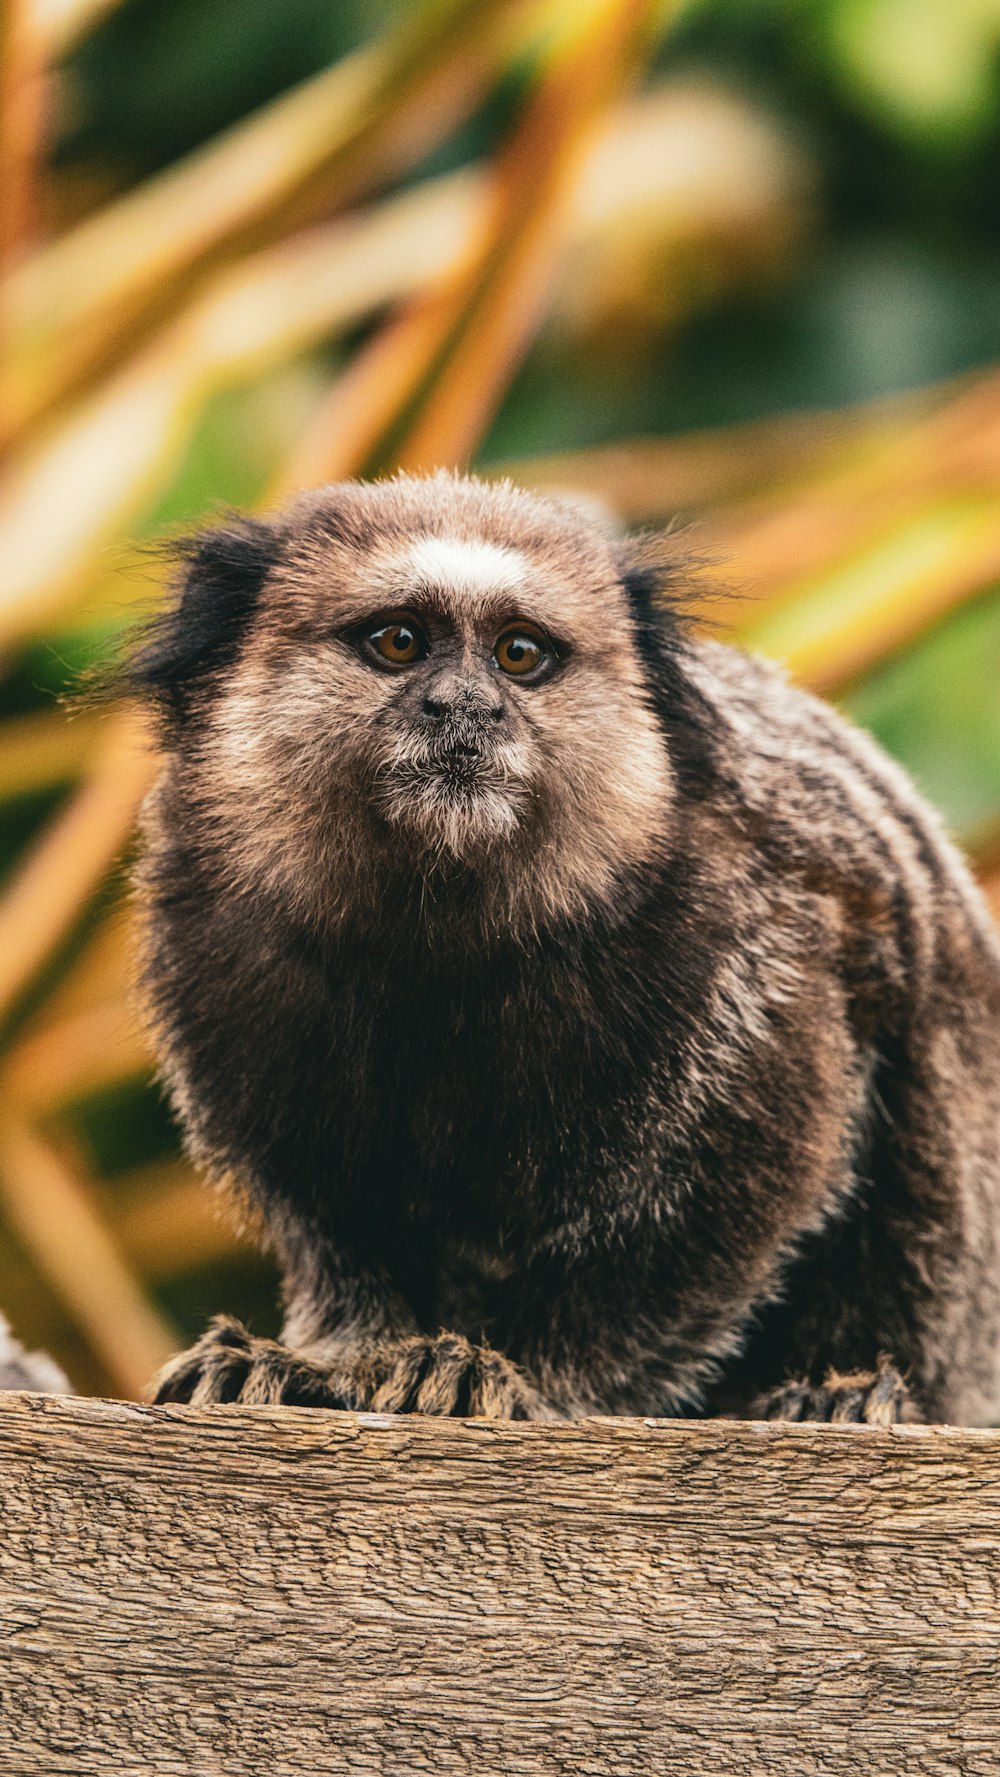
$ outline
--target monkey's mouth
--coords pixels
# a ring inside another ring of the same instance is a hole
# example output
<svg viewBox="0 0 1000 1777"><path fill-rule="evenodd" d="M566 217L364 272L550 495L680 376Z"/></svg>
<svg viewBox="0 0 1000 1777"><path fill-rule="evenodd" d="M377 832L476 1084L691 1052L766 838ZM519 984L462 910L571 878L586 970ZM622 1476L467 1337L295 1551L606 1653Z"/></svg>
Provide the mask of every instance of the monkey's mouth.
<svg viewBox="0 0 1000 1777"><path fill-rule="evenodd" d="M511 835L529 798L522 761L516 748L491 746L474 736L447 736L430 745L396 749L377 778L377 799L383 813L394 824L404 826L424 837L433 848L461 853L473 844Z"/></svg>
<svg viewBox="0 0 1000 1777"><path fill-rule="evenodd" d="M456 746L436 748L431 756L398 763L390 777L396 787L412 794L452 792L461 799L473 799L476 795L502 789L508 781L508 775L480 748L472 744L461 744Z"/></svg>
<svg viewBox="0 0 1000 1777"><path fill-rule="evenodd" d="M489 776L489 765L483 746L477 741L461 741L457 740L435 749L436 755L430 763L430 768L446 782L465 788L474 787L478 780Z"/></svg>

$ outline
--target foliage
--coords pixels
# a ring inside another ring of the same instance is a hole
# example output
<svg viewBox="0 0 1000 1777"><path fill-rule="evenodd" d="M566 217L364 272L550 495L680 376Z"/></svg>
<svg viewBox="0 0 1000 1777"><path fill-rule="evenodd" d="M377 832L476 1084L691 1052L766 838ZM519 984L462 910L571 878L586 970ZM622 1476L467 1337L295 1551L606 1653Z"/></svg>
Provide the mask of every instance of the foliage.
<svg viewBox="0 0 1000 1777"><path fill-rule="evenodd" d="M688 0L397 0L370 42L368 8L295 0L7 0L0 51L2 553L0 1012L3 1016L0 1299L26 1336L52 1348L82 1386L135 1393L174 1343L221 1305L268 1320L271 1276L210 1212L150 1080L150 1058L130 1003L123 869L135 808L154 766L132 710L69 712L56 700L157 596L156 572L136 544L227 503L267 503L306 481L451 461L596 493L633 523L691 519L707 564L701 617L783 657L804 680L839 696L916 770L990 869L1000 862L1000 700L996 688L1000 561L1000 319L994 309L997 6L910 4L901 30L899 0Z"/></svg>

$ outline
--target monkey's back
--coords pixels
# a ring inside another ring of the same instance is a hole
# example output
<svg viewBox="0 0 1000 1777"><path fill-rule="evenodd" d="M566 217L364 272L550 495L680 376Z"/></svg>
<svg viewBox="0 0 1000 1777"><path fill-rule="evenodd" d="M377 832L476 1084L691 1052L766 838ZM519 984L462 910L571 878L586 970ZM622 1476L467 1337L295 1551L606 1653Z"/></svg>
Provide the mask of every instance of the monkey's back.
<svg viewBox="0 0 1000 1777"><path fill-rule="evenodd" d="M782 1301L764 1312L743 1364L748 1386L766 1377L775 1351L805 1370L821 1347L847 1365L857 1360L862 1324L877 1326L887 1349L909 1364L929 1416L963 1422L1000 1420L1000 944L982 896L938 819L899 766L827 704L790 686L774 667L717 643L701 643L692 648L690 675L715 716L717 783L731 820L776 875L829 902L841 926L839 961L856 1041L868 1072L866 1117L856 1131L857 1190L848 1211L802 1243Z"/></svg>

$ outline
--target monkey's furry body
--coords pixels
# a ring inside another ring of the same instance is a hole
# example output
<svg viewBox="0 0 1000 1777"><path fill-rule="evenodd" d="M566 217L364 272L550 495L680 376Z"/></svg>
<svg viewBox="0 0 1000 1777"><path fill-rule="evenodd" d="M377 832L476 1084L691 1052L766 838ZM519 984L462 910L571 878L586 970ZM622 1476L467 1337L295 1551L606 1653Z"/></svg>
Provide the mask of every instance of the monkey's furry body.
<svg viewBox="0 0 1000 1777"><path fill-rule="evenodd" d="M883 1419L907 1412L965 1423L1000 1418L1000 952L967 871L904 776L868 740L764 664L691 634L675 610L672 544L613 539L569 508L510 488L447 476L318 489L271 522L237 521L187 547L179 597L131 668L159 715L167 763L148 805L142 878L145 990L170 1086L195 1158L256 1214L285 1274L287 1320L280 1346L221 1320L161 1380L166 1398L255 1399L522 1416L730 1412Z"/></svg>

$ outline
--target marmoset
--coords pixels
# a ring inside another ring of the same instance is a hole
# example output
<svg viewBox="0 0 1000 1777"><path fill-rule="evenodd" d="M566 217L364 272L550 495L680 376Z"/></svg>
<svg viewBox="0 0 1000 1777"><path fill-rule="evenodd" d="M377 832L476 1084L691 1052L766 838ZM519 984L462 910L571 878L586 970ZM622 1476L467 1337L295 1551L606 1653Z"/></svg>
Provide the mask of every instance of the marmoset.
<svg viewBox="0 0 1000 1777"><path fill-rule="evenodd" d="M1000 948L964 863L902 771L828 706L788 684L778 669L695 632L677 539L620 537L569 503L442 473L316 489L270 519L235 518L181 546L176 597L133 656L129 677L154 710L166 763L146 806L139 885L145 994L168 1085L194 1159L253 1215L282 1269L286 1316L279 1342L222 1317L159 1378L160 1400L272 1402L513 1418L726 1414L886 1423L901 1415L965 1423L1000 1419Z"/></svg>
<svg viewBox="0 0 1000 1777"><path fill-rule="evenodd" d="M46 1352L27 1350L13 1334L7 1318L0 1312L0 1391L14 1391L27 1390L35 1392L70 1394L74 1391L66 1375Z"/></svg>

